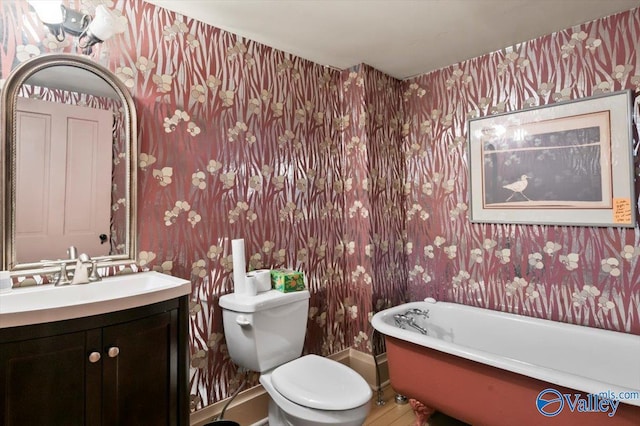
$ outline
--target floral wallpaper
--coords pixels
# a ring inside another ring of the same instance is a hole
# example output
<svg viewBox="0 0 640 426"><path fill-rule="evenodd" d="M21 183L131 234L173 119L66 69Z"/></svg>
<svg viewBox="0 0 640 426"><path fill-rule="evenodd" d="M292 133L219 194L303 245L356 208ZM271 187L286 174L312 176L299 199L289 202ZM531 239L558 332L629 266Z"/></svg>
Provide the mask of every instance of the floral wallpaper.
<svg viewBox="0 0 640 426"><path fill-rule="evenodd" d="M237 369L228 357L218 297L233 290L230 240L244 237L249 269L287 267L304 271L311 296L305 351L326 355L354 346L370 351L370 319L374 282L390 303L400 303L393 288L406 284L403 259L401 194L391 189L401 187L402 154L398 137L399 109L386 111L384 104L390 99L399 107L396 94L401 83L367 67L348 74L320 66L138 0L102 1L69 1L71 6L91 13L100 2L120 12L128 30L94 49L92 59L110 69L129 87L135 99L139 120L138 263L133 269L160 271L190 279L193 285L190 332L192 408L197 409L226 397L239 381ZM3 79L19 63L35 55L56 52L77 53L72 37L58 43L38 20L25 1L9 1L0 5L2 36L0 56ZM382 174L370 186L380 193L367 200L368 157L376 158L378 170L394 169L394 184L387 188ZM365 121L369 108L379 109L376 126ZM356 174L345 174L352 157L361 167ZM352 108L346 95L351 88L359 103ZM374 235L376 248L368 243ZM384 214L393 205L393 215ZM393 128L386 124L393 117ZM372 217L381 223L370 224Z"/></svg>
<svg viewBox="0 0 640 426"><path fill-rule="evenodd" d="M640 9L633 10L571 28L405 81L402 96L406 129L405 133L407 214L406 223L410 299L428 297L578 324L640 334L640 229L525 225L474 224L469 222L468 171L466 121L471 118L544 105L632 88L636 97L640 89ZM635 199L631 204L638 206L639 182L639 160L635 155ZM638 152L638 125L634 122L633 153Z"/></svg>
<svg viewBox="0 0 640 426"><path fill-rule="evenodd" d="M227 352L218 298L233 290L230 240L244 237L249 268L290 267L304 271L311 295L305 352L327 355L354 346L366 352L381 346L379 340L372 346L369 318L375 311L424 296L640 334L639 230L470 224L467 209L465 126L466 118L540 104L638 85L637 42L640 28L638 8L405 81L396 80L364 64L342 71L324 67L138 0L72 0L68 4L91 13L101 2L121 13L128 30L94 49L93 59L110 69L130 88L139 114L138 269L161 271L192 280L190 335L192 408L196 410L228 396L241 379ZM17 64L32 56L52 52L77 52L71 38L57 43L22 0L0 3L0 70L4 79Z"/></svg>
<svg viewBox="0 0 640 426"><path fill-rule="evenodd" d="M345 111L338 124L343 130L343 148L347 166L343 170L346 193L344 218L347 225L345 231L348 242L345 273L350 279L351 285L361 300L360 306L374 303L373 312L408 301L404 225L404 195L402 191L404 176L404 153L402 149L402 113L399 95L402 83L366 65L361 65L342 72L341 94ZM346 325L353 327L354 345L364 351L373 343L378 353L382 349L380 336L373 342L367 333L370 316L367 312L355 312L356 306L347 306L350 317Z"/></svg>

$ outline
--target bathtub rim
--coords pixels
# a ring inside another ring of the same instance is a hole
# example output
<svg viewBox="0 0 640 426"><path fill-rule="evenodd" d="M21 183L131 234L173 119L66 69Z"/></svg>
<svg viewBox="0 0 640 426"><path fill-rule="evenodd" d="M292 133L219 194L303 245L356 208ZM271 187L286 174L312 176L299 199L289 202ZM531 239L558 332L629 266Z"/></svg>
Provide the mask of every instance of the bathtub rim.
<svg viewBox="0 0 640 426"><path fill-rule="evenodd" d="M493 310L449 302L437 302L417 301L395 306L376 313L371 320L372 327L382 334L410 342L414 344L446 353L544 381L552 385L563 387L590 394L596 394L610 390L617 394L621 392L640 392L640 387L635 389L600 381L550 368L544 367L457 344L452 343L413 331L395 326L392 318L394 314L413 308L420 308L425 309L438 303L442 304L455 305L456 309L477 311L482 310L490 313L521 317L525 320L552 322L554 326L565 328L582 327L577 325ZM640 336L609 330L587 327L595 333L617 333L640 339ZM638 399L627 399L619 401L628 405L640 406L640 398Z"/></svg>

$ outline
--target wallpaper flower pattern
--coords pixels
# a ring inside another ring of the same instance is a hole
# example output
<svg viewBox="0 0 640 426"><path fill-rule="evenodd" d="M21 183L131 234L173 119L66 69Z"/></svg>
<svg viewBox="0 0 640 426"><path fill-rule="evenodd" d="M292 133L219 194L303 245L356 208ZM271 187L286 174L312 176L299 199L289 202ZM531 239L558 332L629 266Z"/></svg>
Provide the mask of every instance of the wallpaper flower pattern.
<svg viewBox="0 0 640 426"><path fill-rule="evenodd" d="M640 229L523 225L471 224L468 218L468 169L466 153L466 121L471 118L628 89L633 90L636 100L640 87L640 9L635 9L543 37L406 81L403 94L404 117L407 133L404 143L406 158L407 228L409 255L409 287L412 300L429 297L560 321L640 334ZM635 120L633 146L636 180L634 205L639 205L638 124ZM633 109L637 120L638 103Z"/></svg>
<svg viewBox="0 0 640 426"><path fill-rule="evenodd" d="M138 109L139 131L138 268L165 272L192 280L190 339L192 408L197 409L228 396L240 379L226 349L218 297L233 290L230 239L245 238L249 268L289 266L305 272L311 295L305 351L325 355L353 346L366 351L372 350L370 316L379 309L431 295L441 299L640 334L640 306L639 230L470 224L467 213L466 118L586 96L601 91L640 87L640 66L637 55L640 20L638 8L405 81L398 81L364 64L342 72L330 69L137 0L75 0L69 3L91 13L101 2L121 13L128 30L96 48L94 59L114 72L131 90ZM71 40L57 42L29 11L27 1L17 0L0 4L0 65L3 79L26 58L50 52L76 52Z"/></svg>

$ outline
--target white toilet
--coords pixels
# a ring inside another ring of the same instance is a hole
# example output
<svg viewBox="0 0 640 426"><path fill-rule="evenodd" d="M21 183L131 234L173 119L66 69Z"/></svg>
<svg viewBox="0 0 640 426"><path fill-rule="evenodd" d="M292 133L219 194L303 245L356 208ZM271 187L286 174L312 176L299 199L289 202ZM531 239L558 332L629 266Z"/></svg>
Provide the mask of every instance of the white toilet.
<svg viewBox="0 0 640 426"><path fill-rule="evenodd" d="M358 373L338 362L314 355L301 356L306 332L309 301L309 291L285 293L271 290L254 296L245 296L230 294L221 297L219 303L223 311L223 323L230 357L237 365L261 373L260 382L271 397L269 405L269 426L296 426L332 425L361 426L369 412L372 393L368 384Z"/></svg>

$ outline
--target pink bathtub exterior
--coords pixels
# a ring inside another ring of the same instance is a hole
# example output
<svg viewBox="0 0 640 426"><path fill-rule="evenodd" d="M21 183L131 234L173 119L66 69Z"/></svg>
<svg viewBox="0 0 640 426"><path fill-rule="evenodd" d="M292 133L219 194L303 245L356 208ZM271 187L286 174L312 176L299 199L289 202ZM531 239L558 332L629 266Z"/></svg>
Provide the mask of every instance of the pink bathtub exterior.
<svg viewBox="0 0 640 426"><path fill-rule="evenodd" d="M395 391L408 397L417 399L427 406L474 426L537 426L546 425L569 426L640 426L640 407L620 403L614 417L608 417L606 413L574 413L566 409L554 417L544 417L536 409L535 400L541 390L551 387L563 393L575 393L575 391L487 365L448 354L391 337L385 336L391 384Z"/></svg>

